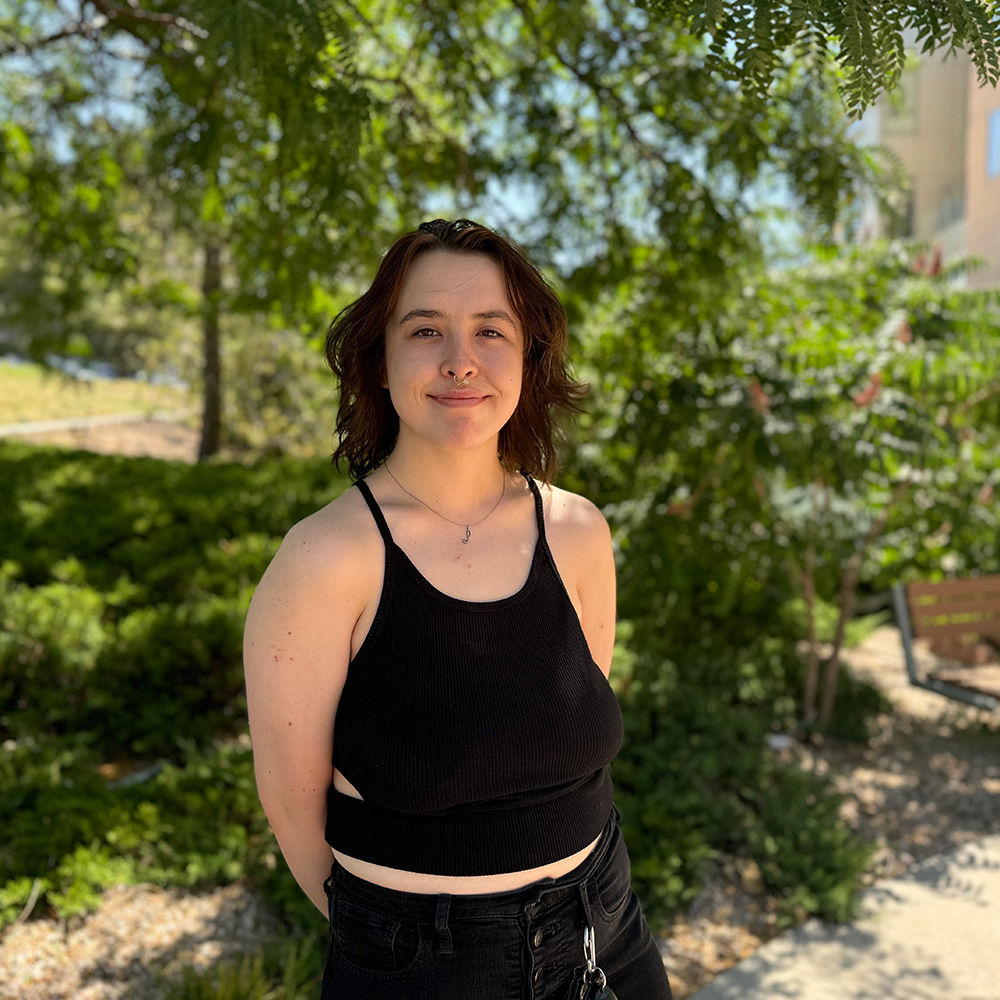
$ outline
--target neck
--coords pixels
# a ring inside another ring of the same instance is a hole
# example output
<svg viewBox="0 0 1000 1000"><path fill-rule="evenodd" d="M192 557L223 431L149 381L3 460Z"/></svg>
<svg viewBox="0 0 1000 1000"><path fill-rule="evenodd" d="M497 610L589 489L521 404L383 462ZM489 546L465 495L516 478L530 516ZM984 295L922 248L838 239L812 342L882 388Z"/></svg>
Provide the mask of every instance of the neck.
<svg viewBox="0 0 1000 1000"><path fill-rule="evenodd" d="M457 513L457 520L470 510L496 499L502 487L506 475L497 456L495 442L481 448L459 451L437 449L423 441L410 445L400 440L386 463L401 485L443 514Z"/></svg>

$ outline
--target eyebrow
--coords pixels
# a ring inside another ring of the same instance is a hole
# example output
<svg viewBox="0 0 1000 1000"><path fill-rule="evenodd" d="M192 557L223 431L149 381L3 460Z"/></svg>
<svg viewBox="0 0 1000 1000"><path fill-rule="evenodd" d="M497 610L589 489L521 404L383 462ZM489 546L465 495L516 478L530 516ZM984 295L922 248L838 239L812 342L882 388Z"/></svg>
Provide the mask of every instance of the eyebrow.
<svg viewBox="0 0 1000 1000"><path fill-rule="evenodd" d="M440 319L445 317L440 310L421 308L409 311L400 321L399 325L403 325L414 318L425 318ZM478 320L487 319L503 319L515 327L517 322L504 310L489 310L473 314L473 318Z"/></svg>

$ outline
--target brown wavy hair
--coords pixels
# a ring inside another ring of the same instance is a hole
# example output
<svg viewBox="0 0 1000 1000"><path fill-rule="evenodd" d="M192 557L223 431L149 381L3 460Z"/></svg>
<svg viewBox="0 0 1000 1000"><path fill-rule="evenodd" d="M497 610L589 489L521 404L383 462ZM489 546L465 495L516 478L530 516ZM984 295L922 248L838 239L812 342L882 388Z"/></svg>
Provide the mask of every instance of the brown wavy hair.
<svg viewBox="0 0 1000 1000"><path fill-rule="evenodd" d="M400 424L387 389L383 387L385 333L410 265L420 254L437 251L486 255L498 263L504 276L507 294L524 332L523 378L520 398L514 413L499 434L498 455L508 472L523 472L550 483L558 468L555 440L557 414L578 412L587 388L569 377L565 356L569 336L565 309L540 272L515 243L486 227L462 218L453 222L437 219L399 237L384 255L369 289L337 315L327 333L325 354L329 364L340 383L340 400L336 423L338 443L331 459L338 466L346 459L351 477L359 480L375 469L393 452Z"/></svg>

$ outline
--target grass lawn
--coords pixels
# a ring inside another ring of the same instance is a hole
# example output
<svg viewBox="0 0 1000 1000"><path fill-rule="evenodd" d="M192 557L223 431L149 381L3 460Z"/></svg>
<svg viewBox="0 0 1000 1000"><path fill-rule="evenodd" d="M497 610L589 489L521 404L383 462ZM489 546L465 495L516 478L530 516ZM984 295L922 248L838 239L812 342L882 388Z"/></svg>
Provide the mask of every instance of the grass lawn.
<svg viewBox="0 0 1000 1000"><path fill-rule="evenodd" d="M196 403L191 394L182 390L163 386L152 386L132 381L100 378L81 380L33 365L0 362L0 425L21 422L122 413L146 413L158 410L188 410Z"/></svg>

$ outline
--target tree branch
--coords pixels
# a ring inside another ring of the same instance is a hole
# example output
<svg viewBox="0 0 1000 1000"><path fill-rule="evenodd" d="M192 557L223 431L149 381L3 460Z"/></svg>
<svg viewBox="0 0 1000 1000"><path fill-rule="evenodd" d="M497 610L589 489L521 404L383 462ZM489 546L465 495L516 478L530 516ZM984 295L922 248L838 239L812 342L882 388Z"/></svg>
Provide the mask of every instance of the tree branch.
<svg viewBox="0 0 1000 1000"><path fill-rule="evenodd" d="M87 0L106 17L108 21L117 25L148 26L171 29L183 33L188 33L203 39L208 37L208 32L204 29L176 13L163 13L148 11L140 7L135 0L129 0L126 6L110 0Z"/></svg>
<svg viewBox="0 0 1000 1000"><path fill-rule="evenodd" d="M715 198L693 172L677 160L669 158L643 138L633 123L638 110L630 106L616 90L601 82L592 71L585 71L561 54L557 40L550 43L543 35L526 0L512 0L512 4L520 13L524 23L535 37L538 53L548 53L581 84L589 90L602 110L607 107L613 108L618 121L624 129L635 148L646 161L657 164L670 175L674 171L680 171L693 188L709 200L713 208L722 217L722 213Z"/></svg>
<svg viewBox="0 0 1000 1000"><path fill-rule="evenodd" d="M81 21L67 24L59 30L48 35L33 39L20 40L0 45L0 58L9 55L27 55L37 50L69 37L85 37L89 39L94 39L100 30L108 23L108 19L102 14L90 21Z"/></svg>
<svg viewBox="0 0 1000 1000"><path fill-rule="evenodd" d="M407 80L402 75L391 77L378 77L367 73L352 72L352 79L369 84L394 86L399 88L408 100L416 117L426 128L438 133L449 148L460 162L465 162L467 155L464 146L440 128L436 122L433 113L421 99Z"/></svg>
<svg viewBox="0 0 1000 1000"><path fill-rule="evenodd" d="M10 55L28 55L37 50L71 37L83 37L95 41L103 29L110 25L128 30L144 26L167 30L177 34L189 34L202 39L209 37L207 31L179 14L152 12L139 7L136 0L128 0L127 5L108 0L84 0L98 10L98 15L91 19L68 23L58 30L35 39L21 39L0 44L0 58Z"/></svg>

